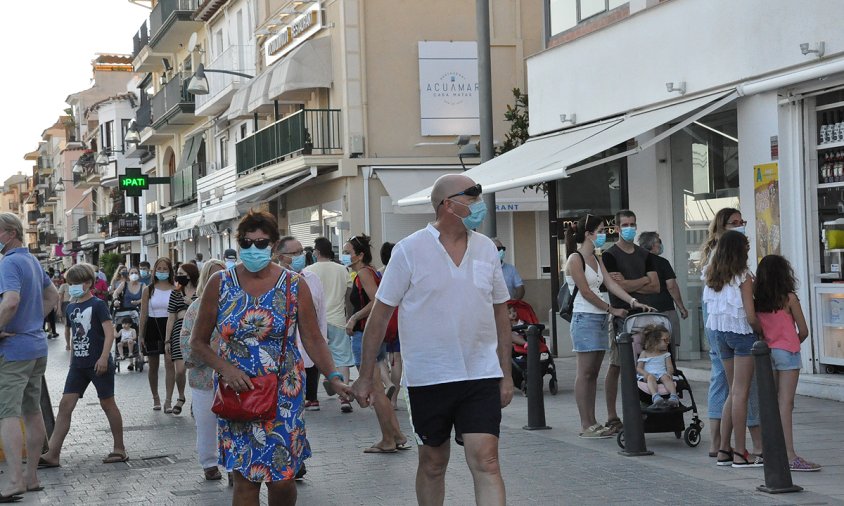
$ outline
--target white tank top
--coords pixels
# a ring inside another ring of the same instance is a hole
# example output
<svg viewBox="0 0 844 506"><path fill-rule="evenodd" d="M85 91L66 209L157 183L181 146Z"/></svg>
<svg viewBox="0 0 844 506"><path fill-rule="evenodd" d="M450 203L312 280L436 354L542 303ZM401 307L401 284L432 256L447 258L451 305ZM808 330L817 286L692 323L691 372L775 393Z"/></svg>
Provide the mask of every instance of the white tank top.
<svg viewBox="0 0 844 506"><path fill-rule="evenodd" d="M599 268L597 272L587 263L585 263L584 273L590 290L607 303L608 299L607 294L600 292L600 287L603 282L603 274ZM606 310L595 306L585 299L579 290L574 300L573 313L591 313L606 314ZM571 289L574 289L575 283L571 275L566 275L566 282Z"/></svg>
<svg viewBox="0 0 844 506"><path fill-rule="evenodd" d="M155 289L149 301L148 313L150 317L160 318L169 316L167 311L170 297L172 290Z"/></svg>

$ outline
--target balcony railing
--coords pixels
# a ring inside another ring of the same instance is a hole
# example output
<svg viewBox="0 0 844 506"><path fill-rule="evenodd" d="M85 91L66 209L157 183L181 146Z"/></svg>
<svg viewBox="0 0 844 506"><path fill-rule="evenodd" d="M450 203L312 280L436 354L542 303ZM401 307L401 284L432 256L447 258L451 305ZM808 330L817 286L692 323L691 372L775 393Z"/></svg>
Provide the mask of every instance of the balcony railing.
<svg viewBox="0 0 844 506"><path fill-rule="evenodd" d="M282 161L288 157L299 154L306 155L342 154L340 127L340 109L303 109L280 120L260 130L236 144L236 162L238 174L248 173L256 169Z"/></svg>
<svg viewBox="0 0 844 506"><path fill-rule="evenodd" d="M153 9L149 19L149 39L153 46L159 37L160 39L160 31L167 28L177 17L182 16L186 19L190 19L190 15L198 8L199 0L159 0Z"/></svg>
<svg viewBox="0 0 844 506"><path fill-rule="evenodd" d="M194 95L187 91L187 87L188 81L183 80L180 75L176 75L157 93L150 99L153 127L157 128L157 124L167 118L175 108L180 107L186 112L193 113L194 107Z"/></svg>
<svg viewBox="0 0 844 506"><path fill-rule="evenodd" d="M255 74L255 64L254 59L255 47L251 45L235 45L229 47L214 59L207 67L216 70L230 70L253 75ZM243 83L250 80L243 77L220 73L214 73L208 72L206 76L210 93L196 97L196 104L199 109L206 104L215 100L218 95L227 90L228 86L234 83Z"/></svg>
<svg viewBox="0 0 844 506"><path fill-rule="evenodd" d="M77 222L77 238L88 234L93 231L89 228L89 216L82 216Z"/></svg>
<svg viewBox="0 0 844 506"><path fill-rule="evenodd" d="M58 244L58 239L57 234L53 233L41 233L39 237L39 244L45 246L54 244Z"/></svg>
<svg viewBox="0 0 844 506"><path fill-rule="evenodd" d="M149 24L147 20L145 20L138 31L133 38L133 51L132 55L133 59L136 58L143 48L149 44L149 33L148 26Z"/></svg>
<svg viewBox="0 0 844 506"><path fill-rule="evenodd" d="M141 218L137 215L127 215L129 214L116 217L111 219L111 236L124 237L129 237L140 236L141 230Z"/></svg>
<svg viewBox="0 0 844 506"><path fill-rule="evenodd" d="M152 125L152 110L150 97L144 91L140 91L140 102L136 114L136 126L140 132L146 127Z"/></svg>
<svg viewBox="0 0 844 506"><path fill-rule="evenodd" d="M173 175L170 186L171 190L171 205L176 205L184 203L193 199L196 197L196 182L199 177L200 172L204 172L204 163L195 163L192 165L184 168L178 171Z"/></svg>
<svg viewBox="0 0 844 506"><path fill-rule="evenodd" d="M28 224L35 224L41 215L37 210L32 210L34 211L28 211L27 214L27 220Z"/></svg>

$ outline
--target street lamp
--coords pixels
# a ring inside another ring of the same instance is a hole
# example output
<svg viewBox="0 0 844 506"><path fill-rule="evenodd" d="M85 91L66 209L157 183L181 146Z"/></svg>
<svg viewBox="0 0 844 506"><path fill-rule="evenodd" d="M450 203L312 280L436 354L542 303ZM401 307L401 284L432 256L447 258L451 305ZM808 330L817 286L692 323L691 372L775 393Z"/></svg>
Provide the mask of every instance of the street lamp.
<svg viewBox="0 0 844 506"><path fill-rule="evenodd" d="M96 160L96 164L99 166L105 166L109 165L110 161L110 157L117 153L124 154L124 151L121 149L112 148L108 147L104 147L101 152L97 155Z"/></svg>
<svg viewBox="0 0 844 506"><path fill-rule="evenodd" d="M140 134L137 127L137 123L135 119L131 119L128 125L127 131L125 135L124 140L127 144L136 144L140 143Z"/></svg>
<svg viewBox="0 0 844 506"><path fill-rule="evenodd" d="M206 69L201 62L197 67L195 74L191 78L187 88L188 92L195 95L205 95L209 94L209 84L205 73L222 73L251 79L255 76L244 73L235 71L214 69Z"/></svg>
<svg viewBox="0 0 844 506"><path fill-rule="evenodd" d="M58 193L64 192L66 188L65 187L64 182L73 182L73 180L69 179L59 179L54 188L54 191ZM76 165L74 168L75 169Z"/></svg>

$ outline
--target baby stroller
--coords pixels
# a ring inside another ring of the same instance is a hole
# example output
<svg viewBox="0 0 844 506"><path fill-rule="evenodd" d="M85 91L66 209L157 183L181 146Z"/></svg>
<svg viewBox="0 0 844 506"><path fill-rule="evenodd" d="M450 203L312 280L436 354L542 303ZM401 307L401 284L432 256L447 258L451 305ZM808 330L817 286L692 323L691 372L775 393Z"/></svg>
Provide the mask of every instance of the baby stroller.
<svg viewBox="0 0 844 506"><path fill-rule="evenodd" d="M142 372L144 367L144 359L141 353L137 339L132 348L130 358L119 360L120 330L123 320L129 318L132 322L131 326L135 331L137 336L139 329L139 315L137 311L133 310L131 311L116 311L113 317L113 321L116 325L114 344L113 356L116 372L120 372L123 360L129 360L129 365L128 369L131 371Z"/></svg>
<svg viewBox="0 0 844 506"><path fill-rule="evenodd" d="M512 373L514 385L522 390L525 395L527 394L527 345L513 344L512 361ZM512 331L518 333L526 339L527 328L531 325L536 325L542 332L544 325L540 324L530 304L520 300L510 300L507 304L515 309L518 317L525 324L512 327ZM544 336L540 336L540 360L542 377L550 374L549 390L552 395L556 395L558 391L558 385L555 366Z"/></svg>
<svg viewBox="0 0 844 506"><path fill-rule="evenodd" d="M688 393L688 406L681 402L679 406L674 408L651 408L652 398L645 380L638 380L639 398L644 424L644 433L660 433L673 432L677 439L683 438L686 444L691 447L696 447L700 443L703 424L699 418L697 408L690 385L684 374L676 367L675 358L672 352L671 362L674 367L673 377L678 397L683 400ZM671 323L668 317L660 313L639 313L628 316L625 320L623 331L632 335L633 341L633 348L634 360L637 360L643 348L643 338L641 330L648 325L653 324L662 325L671 333ZM617 441L620 447L624 449L624 433L622 429L617 436ZM658 387L658 393L664 398L668 398L668 392L661 383ZM687 427L684 422L684 413L692 411L692 421Z"/></svg>

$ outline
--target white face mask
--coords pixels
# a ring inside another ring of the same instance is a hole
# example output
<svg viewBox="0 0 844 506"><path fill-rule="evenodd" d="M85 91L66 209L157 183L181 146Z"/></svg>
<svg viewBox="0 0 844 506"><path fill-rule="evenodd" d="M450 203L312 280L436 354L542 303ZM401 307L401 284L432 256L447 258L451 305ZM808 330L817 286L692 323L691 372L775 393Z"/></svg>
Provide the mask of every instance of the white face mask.
<svg viewBox="0 0 844 506"><path fill-rule="evenodd" d="M134 282L139 280L139 275L134 273L133 273L129 275L129 277L130 281Z"/></svg>

